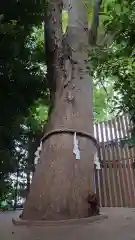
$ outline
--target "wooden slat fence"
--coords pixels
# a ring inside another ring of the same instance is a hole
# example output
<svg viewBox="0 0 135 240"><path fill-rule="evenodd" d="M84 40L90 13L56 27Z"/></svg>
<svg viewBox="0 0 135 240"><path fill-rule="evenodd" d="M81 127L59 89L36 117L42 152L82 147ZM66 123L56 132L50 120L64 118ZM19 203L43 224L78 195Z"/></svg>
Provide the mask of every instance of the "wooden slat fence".
<svg viewBox="0 0 135 240"><path fill-rule="evenodd" d="M130 130L131 126L128 115L124 115L126 116L121 116L111 120L101 123L94 124L94 132L95 138L99 141L100 145L101 159L101 170L95 170L95 180L97 196L99 196L100 206L105 207L135 207L135 171L132 167L132 164L135 159L135 147L129 149L129 145L124 141L125 138L130 137Z"/></svg>

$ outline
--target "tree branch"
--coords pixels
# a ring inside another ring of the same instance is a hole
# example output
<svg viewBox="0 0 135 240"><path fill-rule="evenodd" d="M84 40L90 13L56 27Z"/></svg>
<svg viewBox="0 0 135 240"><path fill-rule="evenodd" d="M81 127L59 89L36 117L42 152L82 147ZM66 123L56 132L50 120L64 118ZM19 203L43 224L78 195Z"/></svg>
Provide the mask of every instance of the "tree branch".
<svg viewBox="0 0 135 240"><path fill-rule="evenodd" d="M89 44L92 46L96 44L97 38L97 34L99 23L99 15L100 9L102 2L102 0L95 0L94 10L92 23L91 26L90 30L89 31Z"/></svg>

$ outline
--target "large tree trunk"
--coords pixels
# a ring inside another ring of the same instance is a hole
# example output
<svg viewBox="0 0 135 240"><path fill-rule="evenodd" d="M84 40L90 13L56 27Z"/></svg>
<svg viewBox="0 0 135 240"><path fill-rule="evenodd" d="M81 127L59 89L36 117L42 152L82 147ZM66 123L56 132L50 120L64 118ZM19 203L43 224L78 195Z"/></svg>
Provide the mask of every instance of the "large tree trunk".
<svg viewBox="0 0 135 240"><path fill-rule="evenodd" d="M94 186L93 182L94 164L94 148L92 142L86 138L78 137L80 153L81 158L78 161L73 153L73 136L69 134L58 134L52 136L43 143L40 163L37 165L29 195L25 205L22 218L32 220L55 220L86 217L88 216L88 204L87 199L89 192L93 191ZM72 51L72 56L70 56L70 60L64 56L64 64L61 64L60 59L63 49L61 46L61 31L57 30L56 39L59 38L59 43L55 51L55 60L53 57L53 64L52 68L53 72L53 79L55 76L56 86L55 100L47 131L58 129L73 129L86 132L93 135L92 110L92 87L91 80L86 69L88 38L87 32L85 30L86 24L82 1L72 0L72 7L69 13L69 23L67 35L67 39ZM58 5L56 0L51 2L55 10L52 15L58 14ZM53 22L53 28L56 29L60 26L58 26L59 16L56 21Z"/></svg>

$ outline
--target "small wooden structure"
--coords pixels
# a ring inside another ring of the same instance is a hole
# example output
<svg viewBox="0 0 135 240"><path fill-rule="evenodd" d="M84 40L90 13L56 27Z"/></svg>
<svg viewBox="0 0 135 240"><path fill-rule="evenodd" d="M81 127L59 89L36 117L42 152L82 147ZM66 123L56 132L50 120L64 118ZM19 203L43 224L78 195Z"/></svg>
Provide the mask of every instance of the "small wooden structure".
<svg viewBox="0 0 135 240"><path fill-rule="evenodd" d="M130 132L131 124L129 124L129 119L127 115L125 116L120 116L115 119L107 121L102 123L98 123L94 125L94 134L96 139L100 142L101 162L101 170L95 170L95 178L96 192L100 202L100 207L135 207L135 171L132 167L132 163L134 162L135 156L135 147L129 149L129 145L123 140L129 136L130 136Z"/></svg>

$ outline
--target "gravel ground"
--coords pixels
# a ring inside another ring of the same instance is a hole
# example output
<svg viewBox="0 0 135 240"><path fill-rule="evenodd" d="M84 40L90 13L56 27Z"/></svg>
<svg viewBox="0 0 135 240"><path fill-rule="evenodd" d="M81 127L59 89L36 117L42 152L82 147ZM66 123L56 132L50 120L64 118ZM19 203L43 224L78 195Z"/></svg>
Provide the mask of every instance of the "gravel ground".
<svg viewBox="0 0 135 240"><path fill-rule="evenodd" d="M39 227L15 226L12 223L12 218L13 218L19 215L19 211L15 212L0 213L0 240L64 240L91 240L89 239L96 240L135 240L135 209L123 208L105 208L100 211L106 213L107 213L109 218L98 222L91 223L84 225L63 226L47 227L43 226Z"/></svg>

